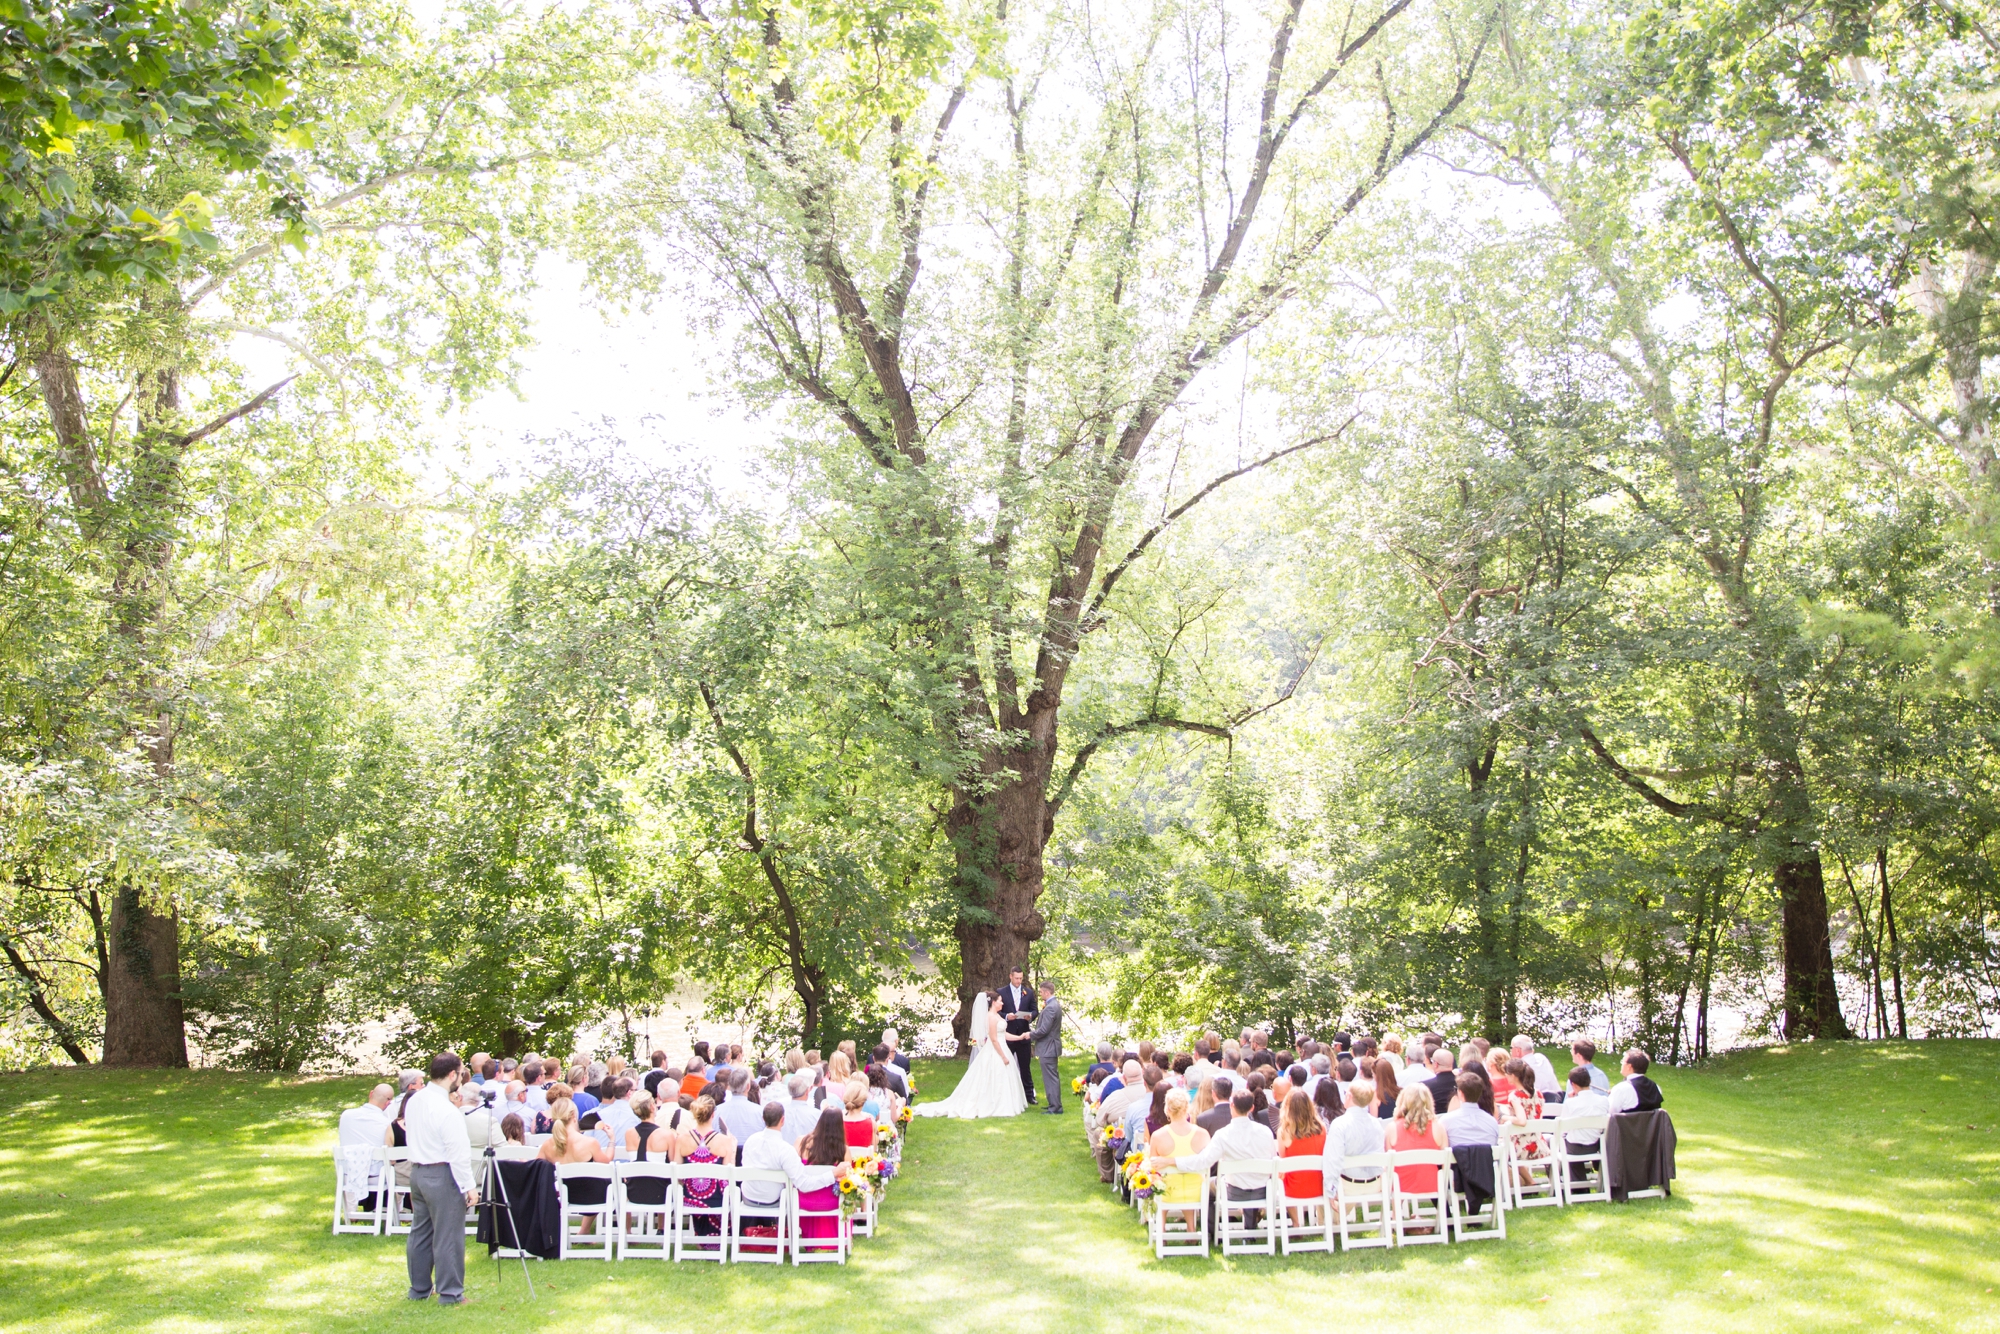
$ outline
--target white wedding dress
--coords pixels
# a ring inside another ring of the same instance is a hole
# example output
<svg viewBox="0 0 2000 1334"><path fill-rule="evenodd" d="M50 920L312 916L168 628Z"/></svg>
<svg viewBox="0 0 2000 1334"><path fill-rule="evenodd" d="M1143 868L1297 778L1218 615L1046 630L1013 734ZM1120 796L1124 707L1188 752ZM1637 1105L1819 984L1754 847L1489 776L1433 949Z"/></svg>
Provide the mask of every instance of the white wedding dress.
<svg viewBox="0 0 2000 1334"><path fill-rule="evenodd" d="M950 1096L941 1103L919 1103L914 1109L915 1116L963 1119L1016 1116L1026 1109L1026 1097L1013 1062L1016 1058L1006 1048L1003 1031L990 1022L991 996L982 992L975 1002L971 1016L973 1051L968 1070Z"/></svg>

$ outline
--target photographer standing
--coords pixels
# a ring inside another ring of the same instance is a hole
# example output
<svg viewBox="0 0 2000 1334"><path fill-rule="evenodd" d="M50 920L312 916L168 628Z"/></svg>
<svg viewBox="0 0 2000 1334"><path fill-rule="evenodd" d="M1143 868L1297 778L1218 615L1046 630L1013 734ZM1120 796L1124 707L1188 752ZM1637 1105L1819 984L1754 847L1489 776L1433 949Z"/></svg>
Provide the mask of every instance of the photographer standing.
<svg viewBox="0 0 2000 1334"><path fill-rule="evenodd" d="M405 1118L411 1168L412 1226L405 1245L411 1300L426 1300L434 1290L442 1304L458 1304L464 1300L465 1247L464 1224L466 1209L475 1202L470 1143L465 1117L452 1096L464 1081L463 1064L454 1053L444 1052L434 1056L429 1066L430 1083L408 1099Z"/></svg>

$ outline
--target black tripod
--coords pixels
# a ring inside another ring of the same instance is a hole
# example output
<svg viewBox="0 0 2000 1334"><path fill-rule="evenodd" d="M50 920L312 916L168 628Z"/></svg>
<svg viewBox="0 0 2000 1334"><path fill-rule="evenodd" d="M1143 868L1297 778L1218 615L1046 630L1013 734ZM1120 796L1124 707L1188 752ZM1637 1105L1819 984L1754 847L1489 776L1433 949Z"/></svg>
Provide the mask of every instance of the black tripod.
<svg viewBox="0 0 2000 1334"><path fill-rule="evenodd" d="M498 1215L493 1219L492 1234L497 1242L499 1234L499 1219L505 1218L508 1232L513 1236L513 1253L519 1262L532 1300L537 1298L526 1262L526 1254L520 1240L504 1178L493 1146L489 1144L484 1151L483 1160L484 1181L477 1208L484 1210L498 1210ZM496 1289L503 1266L497 1244L492 1252L496 1267ZM497 1185L499 1200L493 1199L493 1188Z"/></svg>

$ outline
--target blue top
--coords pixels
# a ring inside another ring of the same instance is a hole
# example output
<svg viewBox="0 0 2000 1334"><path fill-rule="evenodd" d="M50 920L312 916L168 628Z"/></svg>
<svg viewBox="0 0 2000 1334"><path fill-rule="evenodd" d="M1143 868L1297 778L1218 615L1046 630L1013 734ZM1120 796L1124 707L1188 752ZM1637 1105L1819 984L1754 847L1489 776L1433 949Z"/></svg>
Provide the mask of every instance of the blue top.
<svg viewBox="0 0 2000 1334"><path fill-rule="evenodd" d="M579 1116L589 1111L597 1109L600 1105L599 1100L595 1095L583 1090L577 1090L572 1093L571 1097Z"/></svg>

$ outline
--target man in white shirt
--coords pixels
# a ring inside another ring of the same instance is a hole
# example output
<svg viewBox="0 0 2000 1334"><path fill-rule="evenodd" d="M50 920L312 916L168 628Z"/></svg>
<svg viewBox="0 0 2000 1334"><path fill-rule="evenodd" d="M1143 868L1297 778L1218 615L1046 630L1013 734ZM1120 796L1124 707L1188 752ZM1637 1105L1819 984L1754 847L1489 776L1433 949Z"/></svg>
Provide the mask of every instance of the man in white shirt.
<svg viewBox="0 0 2000 1334"><path fill-rule="evenodd" d="M1240 1201L1263 1197L1264 1183L1254 1178L1231 1179L1226 1164L1236 1161L1271 1159L1278 1157L1276 1138L1270 1129L1251 1115L1256 1100L1248 1090L1235 1093L1231 1101L1232 1120L1214 1135L1199 1154L1178 1156L1174 1164L1181 1171L1207 1172L1212 1165L1223 1164L1219 1174L1229 1200ZM1257 1227L1259 1211L1251 1211L1245 1225Z"/></svg>
<svg viewBox="0 0 2000 1334"><path fill-rule="evenodd" d="M1320 1083L1329 1078L1332 1072L1331 1058L1323 1052L1315 1052L1308 1060L1308 1077L1302 1086L1302 1090L1310 1101L1313 1098Z"/></svg>
<svg viewBox="0 0 2000 1334"><path fill-rule="evenodd" d="M629 1077L619 1076L611 1080L611 1097L598 1106L599 1127L604 1131L608 1146L615 1157L624 1150L626 1133L639 1124L639 1118L631 1103L634 1086Z"/></svg>
<svg viewBox="0 0 2000 1334"><path fill-rule="evenodd" d="M1566 1099L1561 1108L1561 1117L1608 1116L1613 1112L1607 1095L1592 1088L1587 1068L1579 1067L1570 1072ZM1587 1152L1597 1147L1601 1137L1601 1131L1565 1131L1565 1137L1571 1146L1571 1152Z"/></svg>
<svg viewBox="0 0 2000 1334"><path fill-rule="evenodd" d="M787 1144L795 1147L800 1139L812 1132L817 1123L819 1113L809 1098L814 1089L814 1078L808 1069L802 1069L789 1076L785 1084L784 1120L781 1133Z"/></svg>
<svg viewBox="0 0 2000 1334"><path fill-rule="evenodd" d="M1627 1052L1621 1066L1622 1082L1610 1090L1608 1103L1611 1113L1657 1110L1662 1104L1663 1098L1658 1086L1648 1075L1650 1058L1644 1051L1636 1048Z"/></svg>
<svg viewBox="0 0 2000 1334"><path fill-rule="evenodd" d="M338 1143L345 1163L351 1159L357 1166L344 1171L342 1180L346 1181L351 1172L358 1176L358 1162L366 1162L365 1197L356 1189L349 1192L359 1197L359 1206L364 1209L373 1208L373 1195L380 1185L380 1150L386 1141L391 1119L388 1109L394 1092L388 1083L375 1085L362 1105L342 1111L338 1127ZM357 1178L352 1184L358 1187L362 1183Z"/></svg>
<svg viewBox="0 0 2000 1334"><path fill-rule="evenodd" d="M1561 1090L1557 1075L1550 1060L1537 1050L1531 1040L1524 1035L1515 1035L1510 1045L1511 1054L1516 1058L1523 1060L1534 1073L1536 1093L1545 1102L1559 1101Z"/></svg>
<svg viewBox="0 0 2000 1334"><path fill-rule="evenodd" d="M463 1065L455 1054L443 1051L430 1061L430 1083L409 1098L403 1113L411 1167L412 1226L405 1245L410 1300L426 1300L434 1290L442 1304L456 1304L464 1300L464 1225L466 1209L476 1202L471 1151L464 1115L451 1096L464 1080Z"/></svg>
<svg viewBox="0 0 2000 1334"><path fill-rule="evenodd" d="M833 1167L803 1164L796 1149L786 1141L783 1128L787 1115L784 1104L773 1102L762 1106L760 1129L743 1142L741 1167L784 1172L791 1185L801 1193L825 1188L836 1181ZM741 1187L746 1223L759 1222L775 1228L783 1189L775 1183L744 1182Z"/></svg>
<svg viewBox="0 0 2000 1334"><path fill-rule="evenodd" d="M1344 1176L1353 1181L1373 1181L1381 1175L1381 1168L1346 1169L1347 1159L1383 1152L1385 1122L1371 1110L1376 1090L1373 1080L1358 1078L1349 1085L1347 1109L1331 1123L1325 1140L1324 1171L1329 1187L1335 1177Z"/></svg>
<svg viewBox="0 0 2000 1334"><path fill-rule="evenodd" d="M747 1143L749 1138L761 1132L763 1127L761 1106L750 1101L747 1095L751 1082L751 1072L746 1068L732 1067L727 1075L729 1092L718 1111L724 1130L739 1144Z"/></svg>

